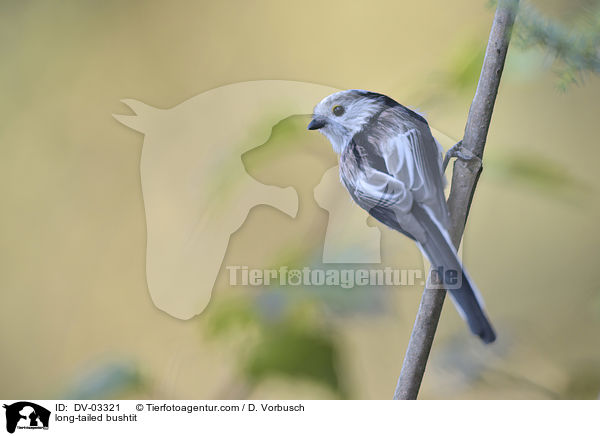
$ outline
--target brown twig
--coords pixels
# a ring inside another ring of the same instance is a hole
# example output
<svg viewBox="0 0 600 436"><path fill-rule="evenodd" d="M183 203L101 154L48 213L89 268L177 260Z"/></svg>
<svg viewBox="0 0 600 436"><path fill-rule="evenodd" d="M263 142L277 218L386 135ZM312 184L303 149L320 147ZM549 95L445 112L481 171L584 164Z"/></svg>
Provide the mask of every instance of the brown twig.
<svg viewBox="0 0 600 436"><path fill-rule="evenodd" d="M497 7L475 96L471 105L462 143L462 147L480 158L468 161L457 160L454 164L451 188L448 203L451 220L449 232L454 246L459 247L471 203L482 168L481 161L496 98L518 6L518 0L500 0ZM418 394L440 316L446 291L425 288L404 360L401 372L393 399L416 399Z"/></svg>

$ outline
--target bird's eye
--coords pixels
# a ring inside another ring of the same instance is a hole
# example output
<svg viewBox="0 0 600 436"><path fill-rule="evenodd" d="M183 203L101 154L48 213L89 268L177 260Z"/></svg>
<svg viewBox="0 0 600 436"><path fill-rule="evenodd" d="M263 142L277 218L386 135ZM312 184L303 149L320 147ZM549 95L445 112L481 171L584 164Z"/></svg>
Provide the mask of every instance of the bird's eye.
<svg viewBox="0 0 600 436"><path fill-rule="evenodd" d="M340 105L337 105L332 108L333 115L338 116L338 117L343 115L345 112L345 111L344 107Z"/></svg>

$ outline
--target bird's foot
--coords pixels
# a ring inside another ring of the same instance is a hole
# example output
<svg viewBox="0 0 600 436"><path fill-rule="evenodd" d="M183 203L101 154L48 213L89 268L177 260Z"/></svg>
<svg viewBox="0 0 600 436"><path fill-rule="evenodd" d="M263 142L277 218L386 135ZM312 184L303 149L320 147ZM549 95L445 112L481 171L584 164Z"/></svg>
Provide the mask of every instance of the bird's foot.
<svg viewBox="0 0 600 436"><path fill-rule="evenodd" d="M473 161L478 162L481 166L482 162L481 159L470 150L462 146L462 140L456 144L449 149L444 158L443 165L443 172L445 172L451 158L455 158L460 159L464 161Z"/></svg>

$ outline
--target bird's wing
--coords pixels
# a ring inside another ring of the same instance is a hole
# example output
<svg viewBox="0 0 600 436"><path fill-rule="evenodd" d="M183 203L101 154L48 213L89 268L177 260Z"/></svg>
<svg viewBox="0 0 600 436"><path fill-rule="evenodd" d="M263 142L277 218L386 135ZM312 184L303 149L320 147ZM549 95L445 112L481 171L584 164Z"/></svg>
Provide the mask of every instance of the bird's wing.
<svg viewBox="0 0 600 436"><path fill-rule="evenodd" d="M411 191L405 182L389 173L386 163L377 148L368 143L365 137L357 135L343 152L340 161L340 173L342 181L357 204L368 212L374 217L388 226L407 235L412 239L421 240L424 236L423 230L411 214L414 199Z"/></svg>
<svg viewBox="0 0 600 436"><path fill-rule="evenodd" d="M356 203L379 221L413 239L420 241L425 239L424 229L415 219L411 212L413 205L413 197L411 192L404 183L385 172L368 166L362 171L357 171L351 179L346 172L345 174L343 160L340 165L342 172L342 180Z"/></svg>
<svg viewBox="0 0 600 436"><path fill-rule="evenodd" d="M420 117L412 115L411 111L400 105L384 110L365 131L366 137L374 154L379 155L386 165L387 173L404 183L411 192L415 201L420 205L430 209L436 219L447 229L449 219L446 201L444 195L444 177L442 171L442 158L439 147L432 135L427 123Z"/></svg>

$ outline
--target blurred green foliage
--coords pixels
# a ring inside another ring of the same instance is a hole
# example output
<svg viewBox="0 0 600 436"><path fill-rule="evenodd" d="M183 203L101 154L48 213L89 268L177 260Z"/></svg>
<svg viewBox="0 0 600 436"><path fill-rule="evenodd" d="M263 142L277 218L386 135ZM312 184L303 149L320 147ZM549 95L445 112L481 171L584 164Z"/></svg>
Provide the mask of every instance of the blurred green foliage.
<svg viewBox="0 0 600 436"><path fill-rule="evenodd" d="M216 337L230 332L230 331L242 328L246 329L258 325L260 321L257 314L250 305L248 301L244 299L236 299L232 298L227 300L220 302L214 310L212 310L206 324L206 331L209 336Z"/></svg>
<svg viewBox="0 0 600 436"><path fill-rule="evenodd" d="M281 377L306 380L319 384L329 389L340 398L347 398L347 392L339 371L340 352L332 327L318 321L317 305L308 301L298 304L281 307L278 301L274 301L276 307L265 307L264 301L254 300L244 297L230 299L217 303L205 321L207 334L215 338L231 333L236 334L243 332L248 335L237 355L239 372L243 383L251 389L261 382L271 377ZM277 294L269 293L271 297Z"/></svg>
<svg viewBox="0 0 600 436"><path fill-rule="evenodd" d="M287 321L264 330L260 341L255 345L249 354L243 368L244 373L250 382L257 383L270 376L277 375L300 378L305 378L327 386L341 397L345 397L337 370L337 360L338 356L337 347L330 337L322 331L302 328Z"/></svg>

